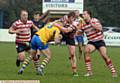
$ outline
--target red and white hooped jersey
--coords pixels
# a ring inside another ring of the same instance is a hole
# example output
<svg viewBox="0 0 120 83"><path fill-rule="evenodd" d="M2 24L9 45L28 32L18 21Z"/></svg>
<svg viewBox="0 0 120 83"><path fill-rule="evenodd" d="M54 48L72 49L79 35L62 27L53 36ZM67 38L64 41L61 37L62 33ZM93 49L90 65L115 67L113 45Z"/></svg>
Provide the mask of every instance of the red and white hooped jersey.
<svg viewBox="0 0 120 83"><path fill-rule="evenodd" d="M18 43L23 42L29 42L31 39L31 29L30 29L32 26L33 22L29 20L25 23L24 23L20 20L15 21L12 25L13 28L14 30L18 30L22 31L18 34L16 34L16 42L20 42Z"/></svg>
<svg viewBox="0 0 120 83"><path fill-rule="evenodd" d="M101 25L101 24L98 19L94 18L92 18L89 23L84 25L81 29L84 33L85 32L87 37L89 41L96 41L103 40L103 32L101 31L96 30L93 26L96 25Z"/></svg>

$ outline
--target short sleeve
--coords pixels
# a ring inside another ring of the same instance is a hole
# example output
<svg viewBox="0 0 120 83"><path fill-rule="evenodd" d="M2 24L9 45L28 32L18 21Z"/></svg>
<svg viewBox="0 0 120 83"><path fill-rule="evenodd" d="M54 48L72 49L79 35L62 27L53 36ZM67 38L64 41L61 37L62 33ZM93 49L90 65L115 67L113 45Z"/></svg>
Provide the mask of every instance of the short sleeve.
<svg viewBox="0 0 120 83"><path fill-rule="evenodd" d="M15 30L16 30L17 26L16 22L14 22L11 27Z"/></svg>

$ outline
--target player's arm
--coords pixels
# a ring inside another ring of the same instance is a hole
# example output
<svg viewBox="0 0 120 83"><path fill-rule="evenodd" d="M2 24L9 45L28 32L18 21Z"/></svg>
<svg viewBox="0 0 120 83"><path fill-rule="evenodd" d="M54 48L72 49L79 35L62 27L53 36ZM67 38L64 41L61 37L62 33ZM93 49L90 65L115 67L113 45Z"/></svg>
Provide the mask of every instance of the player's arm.
<svg viewBox="0 0 120 83"><path fill-rule="evenodd" d="M15 34L17 32L12 28L14 27L10 27L8 31L9 34Z"/></svg>
<svg viewBox="0 0 120 83"><path fill-rule="evenodd" d="M69 27L67 28L66 28L62 26L59 25L61 24L55 23L54 22L54 26L58 27L60 31L65 32L63 33L67 33L73 31L73 29Z"/></svg>
<svg viewBox="0 0 120 83"><path fill-rule="evenodd" d="M84 31L83 33L82 28L85 24L85 22L82 18L81 20L76 31L76 35L83 35Z"/></svg>
<svg viewBox="0 0 120 83"><path fill-rule="evenodd" d="M97 19L96 22L92 22L91 24L93 28L94 27L97 31L102 31L102 25L101 24Z"/></svg>
<svg viewBox="0 0 120 83"><path fill-rule="evenodd" d="M32 28L33 28L38 31L39 29L36 25L35 26L33 22L32 24Z"/></svg>
<svg viewBox="0 0 120 83"><path fill-rule="evenodd" d="M42 19L46 18L47 15L48 17L49 11L48 9L44 14L41 15L40 20L44 20Z"/></svg>
<svg viewBox="0 0 120 83"><path fill-rule="evenodd" d="M16 30L16 27L14 22L13 25L9 28L8 33L11 34L15 34L20 33L21 30L17 29L19 30Z"/></svg>

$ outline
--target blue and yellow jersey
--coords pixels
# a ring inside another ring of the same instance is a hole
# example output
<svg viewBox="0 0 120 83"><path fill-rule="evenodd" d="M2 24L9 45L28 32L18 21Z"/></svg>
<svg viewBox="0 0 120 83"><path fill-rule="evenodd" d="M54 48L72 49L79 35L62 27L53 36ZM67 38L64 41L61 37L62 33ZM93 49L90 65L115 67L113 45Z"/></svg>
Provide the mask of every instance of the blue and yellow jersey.
<svg viewBox="0 0 120 83"><path fill-rule="evenodd" d="M54 39L54 38L59 36L60 32L60 31L55 25L54 27L54 23L51 22L51 23L46 24L44 27L37 32L36 33L39 37L43 44L45 44L52 39Z"/></svg>

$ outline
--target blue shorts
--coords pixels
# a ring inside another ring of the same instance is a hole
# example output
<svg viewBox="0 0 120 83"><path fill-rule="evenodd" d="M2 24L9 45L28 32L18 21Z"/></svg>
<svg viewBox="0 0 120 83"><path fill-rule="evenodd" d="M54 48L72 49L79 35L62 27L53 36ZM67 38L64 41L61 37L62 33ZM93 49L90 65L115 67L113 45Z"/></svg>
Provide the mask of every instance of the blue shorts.
<svg viewBox="0 0 120 83"><path fill-rule="evenodd" d="M84 43L83 36L76 36L77 43L78 42L79 42L83 44Z"/></svg>
<svg viewBox="0 0 120 83"><path fill-rule="evenodd" d="M48 48L48 42L45 46L41 41L40 38L36 35L34 35L31 41L31 48L34 50L38 50L36 49L43 50L44 50Z"/></svg>

